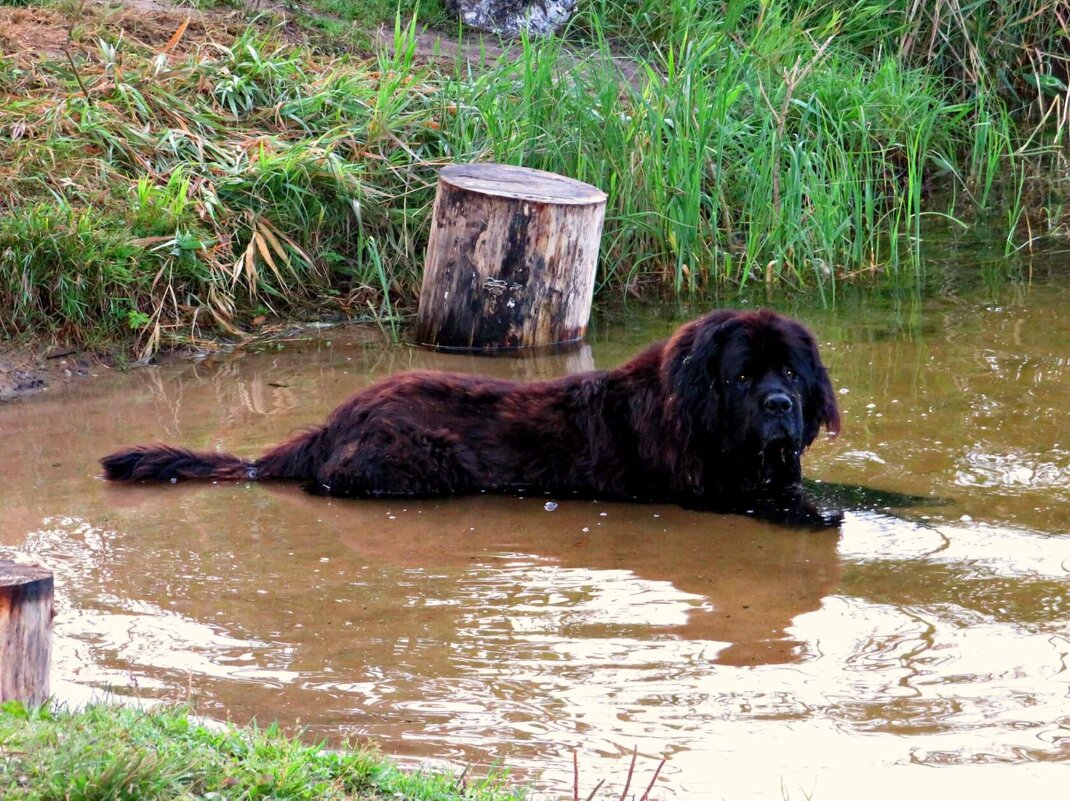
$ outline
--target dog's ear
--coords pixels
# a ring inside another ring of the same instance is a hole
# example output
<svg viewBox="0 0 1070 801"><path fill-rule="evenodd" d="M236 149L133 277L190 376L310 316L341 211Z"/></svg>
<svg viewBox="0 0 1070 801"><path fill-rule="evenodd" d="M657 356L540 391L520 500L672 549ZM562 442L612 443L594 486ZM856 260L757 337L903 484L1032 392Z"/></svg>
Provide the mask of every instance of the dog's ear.
<svg viewBox="0 0 1070 801"><path fill-rule="evenodd" d="M839 432L841 423L836 396L827 371L820 358L816 343L811 339L810 345L814 376L809 395L807 406L809 413L805 422L805 445L809 446L816 437L823 424L834 438Z"/></svg>
<svg viewBox="0 0 1070 801"><path fill-rule="evenodd" d="M827 369L822 365L819 369L819 376L813 394L815 402L815 406L818 410L819 420L834 437L840 432L841 423L836 396L829 377Z"/></svg>
<svg viewBox="0 0 1070 801"><path fill-rule="evenodd" d="M719 393L716 380L719 373L720 357L728 337L739 325L737 313L729 310L718 310L685 326L666 343L661 366L661 377L665 398L667 415L685 441L689 440L697 426L711 426L717 418Z"/></svg>

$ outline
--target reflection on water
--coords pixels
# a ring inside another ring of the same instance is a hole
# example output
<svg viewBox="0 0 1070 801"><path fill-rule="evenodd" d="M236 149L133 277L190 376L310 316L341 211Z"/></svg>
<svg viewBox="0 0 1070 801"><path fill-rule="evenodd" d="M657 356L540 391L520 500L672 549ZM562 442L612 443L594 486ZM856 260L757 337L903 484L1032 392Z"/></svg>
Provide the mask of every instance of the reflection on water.
<svg viewBox="0 0 1070 801"><path fill-rule="evenodd" d="M1051 795L1063 782L1044 763L1070 761L1070 444L1066 411L1070 406L1070 293L1057 283L947 300L853 307L850 297L832 313L804 313L819 335L844 408L842 437L816 443L806 462L819 491L849 506L842 533L800 532L738 517L699 514L675 508L497 496L403 503L312 498L293 486L236 484L135 487L105 485L94 460L117 445L159 439L251 455L324 414L356 387L410 366L489 372L526 379L615 364L680 323L669 316L605 317L590 348L532 359L483 360L385 346L371 333L334 333L230 356L111 376L73 391L0 408L6 458L0 464L1 551L30 553L56 570L58 599L53 686L63 699L80 700L93 690L194 702L204 714L302 723L319 737L372 736L403 758L431 756L484 766L499 761L540 786L571 794L571 751L579 749L586 794L601 777L619 794L633 746L652 769L664 754L659 797L781 797L854 798L864 770L868 797L915 791Z"/></svg>

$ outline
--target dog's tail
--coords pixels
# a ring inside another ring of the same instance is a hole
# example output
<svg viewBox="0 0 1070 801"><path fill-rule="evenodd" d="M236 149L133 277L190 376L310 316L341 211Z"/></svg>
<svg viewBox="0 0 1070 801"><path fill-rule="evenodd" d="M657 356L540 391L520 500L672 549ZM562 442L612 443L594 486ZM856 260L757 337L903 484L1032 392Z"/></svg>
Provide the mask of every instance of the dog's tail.
<svg viewBox="0 0 1070 801"><path fill-rule="evenodd" d="M323 428L315 428L304 431L273 447L258 460L249 461L228 453L197 451L165 444L139 445L120 450L101 459L105 478L112 481L173 481L193 479L210 480L257 480L281 478L310 479L314 477L317 465L325 458Z"/></svg>
<svg viewBox="0 0 1070 801"><path fill-rule="evenodd" d="M199 451L161 444L133 446L113 453L101 459L105 478L112 481L166 481L192 479L234 480L239 479L254 480L259 477L255 464L230 454Z"/></svg>

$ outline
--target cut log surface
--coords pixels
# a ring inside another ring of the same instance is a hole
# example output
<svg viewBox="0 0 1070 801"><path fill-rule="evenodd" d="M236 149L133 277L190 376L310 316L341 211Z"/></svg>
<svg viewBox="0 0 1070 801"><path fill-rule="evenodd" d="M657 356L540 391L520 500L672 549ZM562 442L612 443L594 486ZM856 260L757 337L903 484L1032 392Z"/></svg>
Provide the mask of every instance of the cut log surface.
<svg viewBox="0 0 1070 801"><path fill-rule="evenodd" d="M474 164L448 166L441 171L434 208L418 316L417 339L422 344L446 350L490 351L572 343L583 338L589 319L606 198L605 193L587 184L552 173L498 164Z"/></svg>
<svg viewBox="0 0 1070 801"><path fill-rule="evenodd" d="M0 701L16 699L32 705L42 704L49 696L49 669L53 620L53 602L54 584L51 570L0 559Z"/></svg>

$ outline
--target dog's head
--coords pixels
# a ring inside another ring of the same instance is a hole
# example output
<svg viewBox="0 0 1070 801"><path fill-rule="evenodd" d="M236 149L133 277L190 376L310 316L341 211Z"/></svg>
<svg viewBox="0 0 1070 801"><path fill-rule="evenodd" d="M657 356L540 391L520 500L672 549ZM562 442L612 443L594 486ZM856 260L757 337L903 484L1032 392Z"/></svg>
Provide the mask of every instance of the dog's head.
<svg viewBox="0 0 1070 801"><path fill-rule="evenodd" d="M771 311L723 311L714 312L683 327L666 345L661 367L668 417L690 449L746 485L771 484L783 486L800 481L800 454L812 443L823 425L832 434L838 433L840 422L835 395L812 334L800 323Z"/></svg>

